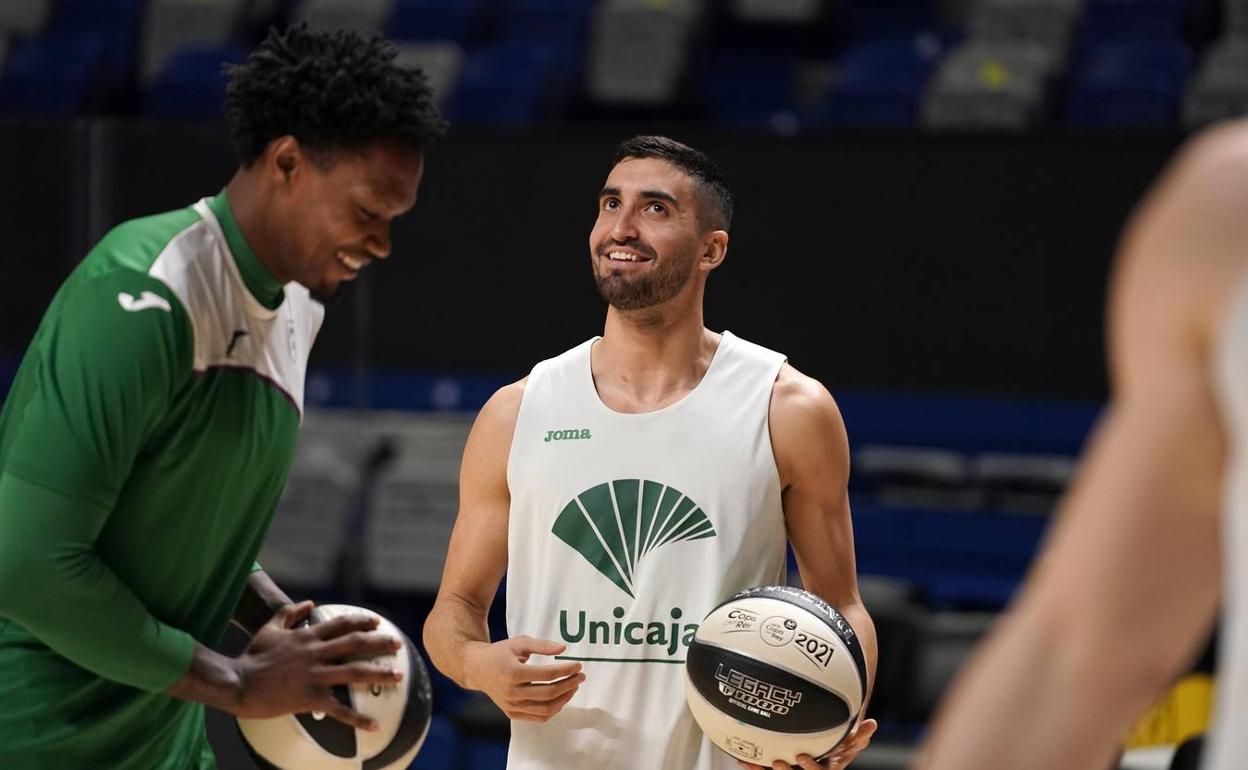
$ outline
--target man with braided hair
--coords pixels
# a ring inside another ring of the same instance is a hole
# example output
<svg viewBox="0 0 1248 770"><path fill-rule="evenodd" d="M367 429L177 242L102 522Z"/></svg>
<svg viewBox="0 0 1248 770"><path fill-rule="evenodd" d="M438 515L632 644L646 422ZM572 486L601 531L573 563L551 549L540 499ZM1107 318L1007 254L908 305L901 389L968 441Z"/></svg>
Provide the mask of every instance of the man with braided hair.
<svg viewBox="0 0 1248 770"><path fill-rule="evenodd" d="M291 464L302 414L306 363L328 299L372 261L390 255L390 223L414 205L423 171L423 148L443 131L423 75L395 66L393 46L345 33L316 33L300 27L271 34L245 62L231 69L225 109L241 166L222 192L186 208L120 224L94 248L60 288L29 347L0 418L0 768L202 770L216 766L204 732L204 703L239 716L264 717L315 710L365 730L376 726L330 696L332 685L394 681L397 675L375 664L335 662L397 650L398 641L373 633L374 621L347 617L305 627L311 603L294 604L254 563ZM231 619L255 635L237 659L213 651Z"/></svg>

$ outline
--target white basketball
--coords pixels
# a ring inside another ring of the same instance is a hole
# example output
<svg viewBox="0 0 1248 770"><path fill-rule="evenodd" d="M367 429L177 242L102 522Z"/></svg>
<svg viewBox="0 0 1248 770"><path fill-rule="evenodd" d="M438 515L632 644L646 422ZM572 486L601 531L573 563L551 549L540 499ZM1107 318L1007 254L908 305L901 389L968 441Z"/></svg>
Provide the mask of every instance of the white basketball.
<svg viewBox="0 0 1248 770"><path fill-rule="evenodd" d="M375 659L404 674L395 685L353 685L333 688L335 697L363 715L376 721L380 729L375 732L357 730L325 715L303 714L267 719L238 719L239 728L256 764L263 770L399 770L407 768L421 748L428 732L432 709L431 685L423 660L408 638L390 621L366 609L347 605L323 605L316 609L317 623L345 615L366 614L380 619L377 632L400 639L403 643L397 653Z"/></svg>
<svg viewBox="0 0 1248 770"><path fill-rule="evenodd" d="M685 668L686 696L690 711L709 740L732 757L768 767L777 759L796 765L799 753L819 759L830 753L849 732L858 719L866 689L865 663L858 638L848 623L835 609L814 595L790 586L757 587L741 592L711 611L700 625L689 648Z"/></svg>

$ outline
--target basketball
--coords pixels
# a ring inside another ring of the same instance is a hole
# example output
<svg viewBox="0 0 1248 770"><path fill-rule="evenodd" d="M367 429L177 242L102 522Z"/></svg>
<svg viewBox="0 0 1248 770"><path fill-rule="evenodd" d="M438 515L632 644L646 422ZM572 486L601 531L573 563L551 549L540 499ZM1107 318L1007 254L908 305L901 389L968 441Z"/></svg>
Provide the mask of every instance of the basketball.
<svg viewBox="0 0 1248 770"><path fill-rule="evenodd" d="M700 626L688 651L685 669L686 696L690 711L708 739L732 757L768 767L777 759L796 765L798 754L808 754L817 759L831 752L852 728L858 718L866 690L865 662L858 638L846 620L829 604L807 592L782 585L743 590L711 611Z"/></svg>
<svg viewBox="0 0 1248 770"><path fill-rule="evenodd" d="M380 729L375 732L362 731L320 714L299 714L267 719L238 719L239 728L253 759L261 770L381 770L407 768L422 746L429 728L432 710L431 684L422 658L410 640L393 623L378 615L379 621L377 632L401 639L402 647L394 655L376 659L404 674L402 680L393 685L358 685L334 688L335 697L378 723ZM377 615L365 609L348 605L323 605L315 610L318 622L349 614Z"/></svg>

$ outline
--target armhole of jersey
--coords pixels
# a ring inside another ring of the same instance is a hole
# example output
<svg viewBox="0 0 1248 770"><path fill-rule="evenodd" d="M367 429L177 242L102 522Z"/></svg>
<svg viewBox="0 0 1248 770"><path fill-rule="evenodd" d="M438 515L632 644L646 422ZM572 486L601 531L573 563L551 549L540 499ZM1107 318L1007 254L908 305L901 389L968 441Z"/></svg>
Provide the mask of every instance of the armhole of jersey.
<svg viewBox="0 0 1248 770"><path fill-rule="evenodd" d="M513 488L512 479L512 470L517 441L525 417L527 406L532 400L531 395L536 384L540 382L551 362L549 359L535 365L527 377L524 390L521 396L521 401L517 411L513 434L508 448L506 476L509 494Z"/></svg>
<svg viewBox="0 0 1248 770"><path fill-rule="evenodd" d="M774 472L778 488L783 492L783 479L779 469L772 434L770 420L770 413L774 397L774 392L779 376L788 360L786 355L777 353L778 360L773 363L770 369L772 373L764 417L764 426L767 438L766 449L771 458L770 465Z"/></svg>

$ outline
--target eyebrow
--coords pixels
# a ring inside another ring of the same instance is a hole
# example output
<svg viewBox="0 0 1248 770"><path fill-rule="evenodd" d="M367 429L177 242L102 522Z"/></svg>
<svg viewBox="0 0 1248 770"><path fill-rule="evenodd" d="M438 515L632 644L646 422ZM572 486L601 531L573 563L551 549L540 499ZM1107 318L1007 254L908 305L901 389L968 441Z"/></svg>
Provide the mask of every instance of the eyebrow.
<svg viewBox="0 0 1248 770"><path fill-rule="evenodd" d="M639 195L645 199L656 199L665 201L680 209L681 205L679 200L669 193L659 190L642 190ZM621 194L619 188L611 187L604 187L599 194L599 199L609 196L619 197Z"/></svg>

